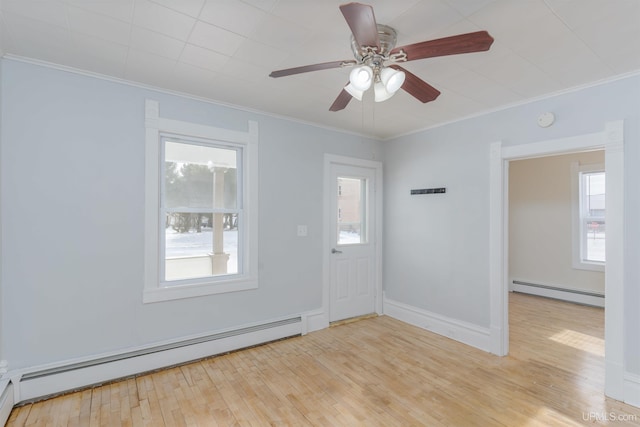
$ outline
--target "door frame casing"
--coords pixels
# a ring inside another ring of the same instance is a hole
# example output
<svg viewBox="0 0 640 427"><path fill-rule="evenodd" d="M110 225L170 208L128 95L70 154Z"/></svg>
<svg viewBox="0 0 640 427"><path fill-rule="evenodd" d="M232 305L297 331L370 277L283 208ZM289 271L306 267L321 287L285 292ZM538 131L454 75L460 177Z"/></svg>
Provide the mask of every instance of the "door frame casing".
<svg viewBox="0 0 640 427"><path fill-rule="evenodd" d="M382 183L383 176L382 163L378 161L355 158L330 154L325 154L324 158L323 211L323 281L322 304L322 322L325 327L329 325L330 319L331 259L331 249L335 246L330 234L331 224L333 189L332 174L332 165L343 165L370 169L374 171L374 182L371 190L374 195L374 204L373 209L375 217L374 231L371 235L373 238L375 267L373 284L374 288L374 310L379 315L383 314L382 281L382 234L383 198Z"/></svg>
<svg viewBox="0 0 640 427"><path fill-rule="evenodd" d="M624 120L606 122L604 131L596 133L513 146L502 146L502 142L493 142L490 147L490 282L491 352L501 356L507 355L509 346L508 307L508 226L508 169L510 161L515 160L599 149L605 149L605 169L607 173L606 189L607 207L607 264L605 276L605 395L625 402L624 369L624 338L622 334L624 326L624 283L623 279L624 241L623 231L624 225Z"/></svg>

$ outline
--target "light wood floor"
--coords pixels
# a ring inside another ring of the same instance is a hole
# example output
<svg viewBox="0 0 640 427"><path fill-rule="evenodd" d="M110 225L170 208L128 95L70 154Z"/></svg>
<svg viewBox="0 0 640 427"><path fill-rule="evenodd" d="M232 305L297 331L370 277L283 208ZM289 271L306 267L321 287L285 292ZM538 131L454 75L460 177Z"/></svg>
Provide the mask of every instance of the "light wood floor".
<svg viewBox="0 0 640 427"><path fill-rule="evenodd" d="M17 408L11 414L8 426L237 426L572 426L589 424L640 425L640 409L603 397L603 310L517 294L510 296L511 354L507 357L497 357L384 316L359 321L293 338Z"/></svg>

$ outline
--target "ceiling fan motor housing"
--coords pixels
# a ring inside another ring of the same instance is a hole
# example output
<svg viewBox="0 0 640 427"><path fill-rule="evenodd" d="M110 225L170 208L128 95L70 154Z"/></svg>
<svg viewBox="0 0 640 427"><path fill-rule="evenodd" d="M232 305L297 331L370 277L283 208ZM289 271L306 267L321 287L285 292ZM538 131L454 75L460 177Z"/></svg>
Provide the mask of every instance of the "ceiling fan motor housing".
<svg viewBox="0 0 640 427"><path fill-rule="evenodd" d="M377 24L380 46L379 50L376 46L368 46L360 47L352 33L351 38L351 48L355 58L360 63L365 63L368 61L375 61L374 65L381 66L383 61L389 59L389 52L395 47L397 39L397 33L392 27L385 25Z"/></svg>

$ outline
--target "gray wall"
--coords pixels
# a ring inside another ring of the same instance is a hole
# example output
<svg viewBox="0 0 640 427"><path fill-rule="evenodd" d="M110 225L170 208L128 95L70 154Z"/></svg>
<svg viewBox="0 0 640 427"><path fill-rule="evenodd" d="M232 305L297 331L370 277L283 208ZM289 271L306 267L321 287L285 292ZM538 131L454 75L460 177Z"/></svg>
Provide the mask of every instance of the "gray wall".
<svg viewBox="0 0 640 427"><path fill-rule="evenodd" d="M2 261L2 356L13 369L120 350L174 338L203 333L320 308L322 303L322 209L324 152L368 159L380 158L381 143L359 137L113 82L11 60L3 60L2 89L1 177ZM258 120L260 144L259 177L260 182L259 263L260 284L257 290L142 305L144 237L144 98L160 100L160 116L244 131L248 120ZM308 224L309 234L305 239L296 236L296 225Z"/></svg>
<svg viewBox="0 0 640 427"><path fill-rule="evenodd" d="M625 119L625 254L624 287L626 308L625 313L625 354L627 371L640 374L640 317L638 308L640 300L640 224L637 220L640 216L640 129L640 75L534 102L398 138L384 145L385 179L384 280L386 296L391 299L452 318L489 328L489 246L488 242L489 188L489 147L492 142L501 141L508 146L604 131L606 121ZM447 186L445 195L409 196L410 188ZM558 119L553 126L545 129L538 127L537 120L539 113L553 111Z"/></svg>
<svg viewBox="0 0 640 427"><path fill-rule="evenodd" d="M215 330L319 308L322 290L322 181L324 152L385 161L385 208L384 283L386 295L393 300L488 328L489 324L488 194L489 190L489 143L501 140L506 146L603 131L605 122L625 118L625 305L625 350L627 371L640 374L640 340L636 339L640 323L640 221L640 123L640 80L638 76L489 114L380 143L360 137L113 82L4 59L1 78L0 217L2 228L0 359L7 359L12 369L92 355ZM141 301L143 281L144 161L144 98L159 99L163 117L244 130L249 119L260 122L260 286L257 290L143 305ZM447 186L445 195L409 196L410 188ZM552 110L559 120L551 128L541 129L535 124L538 114ZM296 238L297 224L309 225L309 237Z"/></svg>

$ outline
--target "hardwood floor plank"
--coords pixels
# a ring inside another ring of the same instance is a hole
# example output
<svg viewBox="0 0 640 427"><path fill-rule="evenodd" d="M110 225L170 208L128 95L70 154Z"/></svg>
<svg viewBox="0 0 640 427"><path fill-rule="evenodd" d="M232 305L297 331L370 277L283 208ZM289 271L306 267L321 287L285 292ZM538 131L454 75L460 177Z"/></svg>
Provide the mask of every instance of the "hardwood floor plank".
<svg viewBox="0 0 640 427"><path fill-rule="evenodd" d="M498 357L384 316L350 322L310 334L196 362L182 366L16 408L10 415L7 427L58 425L81 426L390 426L572 426L591 425L640 426L640 409L604 397L604 349L603 310L513 293L510 297L510 356Z"/></svg>
<svg viewBox="0 0 640 427"><path fill-rule="evenodd" d="M7 425L11 425L22 426L26 425L26 423L33 405L34 404L29 404L20 408L20 410L13 410L10 415L7 421Z"/></svg>

